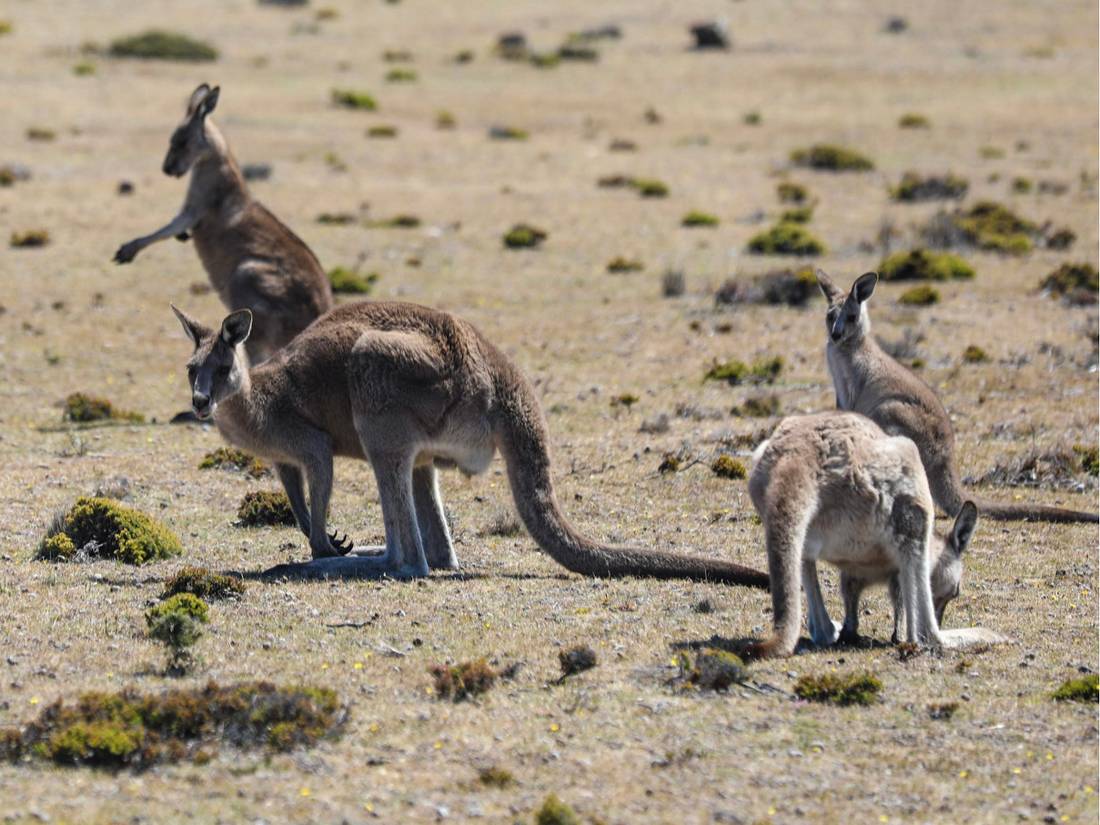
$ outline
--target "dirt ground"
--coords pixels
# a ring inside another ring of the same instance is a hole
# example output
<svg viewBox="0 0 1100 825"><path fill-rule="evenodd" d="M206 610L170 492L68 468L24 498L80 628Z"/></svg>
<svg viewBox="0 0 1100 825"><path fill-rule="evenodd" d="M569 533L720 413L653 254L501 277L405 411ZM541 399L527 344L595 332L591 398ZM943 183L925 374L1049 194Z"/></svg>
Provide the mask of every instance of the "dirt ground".
<svg viewBox="0 0 1100 825"><path fill-rule="evenodd" d="M718 479L708 465L723 450L748 461L752 445L777 419L734 418L728 410L762 390L701 381L712 361L783 356L787 365L774 388L785 414L826 409L834 402L824 360L823 306L715 308L713 290L728 277L749 278L790 262L745 254L746 241L781 212L774 186L783 178L807 185L818 202L810 228L830 249L812 261L846 283L880 263L879 233L893 225L903 250L939 205L892 203L887 190L907 170L969 177L968 204L985 197L1077 233L1073 248L1012 258L969 252L976 279L939 285L940 304L915 310L896 302L907 285L882 284L871 301L876 333L889 342L919 333L915 355L955 419L963 474L976 477L1029 451L1097 444L1097 312L1037 295L1038 281L1064 261L1097 262L1097 4L1090 2L763 3L326 1L336 18L249 2L8 2L1 11L13 30L0 38L0 163L25 163L33 178L0 190L0 366L0 727L25 723L49 702L87 690L164 689L161 652L145 637L142 612L183 564L248 574L309 553L296 530L234 527L239 498L276 483L196 467L221 441L214 429L163 424L189 402L184 365L190 350L167 303L214 324L224 313L215 296L189 290L206 279L192 246L166 241L123 268L109 262L118 244L165 224L181 203L185 184L159 173L168 137L198 81L222 85L216 118L240 161L273 164L253 192L310 244L326 267L357 264L381 275L373 297L426 303L470 318L537 382L552 433L560 501L580 529L598 539L689 551L765 566L761 534L743 481ZM699 693L673 687L675 644L765 634L772 621L767 593L695 583L586 580L563 572L525 536L492 536L490 526L510 509L500 460L483 477L443 479L463 570L417 582L252 583L241 602L216 603L193 684L257 678L331 686L351 705L344 736L286 756L224 750L214 761L117 774L28 763L0 765L4 821L99 822L530 822L546 795L556 793L587 822L1096 822L1097 707L1050 700L1062 680L1098 668L1096 526L978 522L960 599L947 611L946 626L984 625L1016 640L981 653L900 657L891 646L815 651L751 667L751 683L775 689ZM48 519L76 497L122 477L130 504L161 518L184 539L184 556L138 569L108 562L57 566L32 559ZM222 53L213 65L126 61L80 51L156 25L212 41ZM538 50L554 49L570 31L616 22L623 39L598 42L600 61L541 69L493 55L497 35L520 29ZM363 543L382 540L380 512L369 466L339 461L331 523ZM443 703L428 693L430 664L482 657L523 668L477 702ZM792 701L797 676L873 670L885 686L872 708L835 708ZM105 396L158 422L82 429L61 423L60 399L77 390ZM789 151L818 142L844 143L871 156L876 171L838 175L790 168ZM979 497L1097 509L1097 481L1080 471L1061 489L982 486ZM735 48L718 54L689 51L688 23L719 16L729 20ZM419 215L415 230L320 225L319 213L363 210L370 219ZM596 669L557 685L559 649L582 642L598 651ZM614 173L662 179L671 191L663 200L595 185ZM500 237L515 222L535 223L550 235L539 250L506 251ZM884 644L892 623L882 590L868 595L862 630ZM370 90L380 103L373 114L334 108L330 90ZM386 49L411 51L416 82L386 83ZM52 241L41 249L7 249L9 233L46 228ZM514 787L487 789L476 776L491 765L513 772ZM696 208L720 217L715 229L682 229L681 215ZM657 473L663 454L682 450L692 465L675 475ZM686 294L663 298L662 275L683 271ZM527 141L489 140L494 124L527 129ZM614 256L640 259L641 273L607 274ZM925 114L930 129L898 129L900 115ZM930 704L959 702L953 719L930 719ZM367 139L368 126L395 125L396 139ZM830 610L840 616L833 571L825 571ZM970 344L988 351L988 363L962 362ZM883 31L892 13L908 18L907 31ZM440 109L453 113L456 129L436 129ZM28 140L28 128L54 130L53 141ZM614 138L635 141L636 152L611 152ZM664 412L667 432L639 431ZM640 399L627 410L610 403L626 392ZM1061 195L1039 190L1039 180L1066 184ZM1013 191L1016 176L1034 181L1031 193Z"/></svg>

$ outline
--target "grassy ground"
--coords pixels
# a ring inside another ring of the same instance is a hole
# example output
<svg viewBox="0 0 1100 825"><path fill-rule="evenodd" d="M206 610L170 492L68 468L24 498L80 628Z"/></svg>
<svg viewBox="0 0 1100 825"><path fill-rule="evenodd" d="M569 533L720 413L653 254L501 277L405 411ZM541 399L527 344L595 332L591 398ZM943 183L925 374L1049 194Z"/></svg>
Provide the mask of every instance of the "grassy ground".
<svg viewBox="0 0 1100 825"><path fill-rule="evenodd" d="M988 197L1077 233L1073 249L1009 258L974 253L975 281L940 285L941 304L913 310L895 302L906 285L881 285L871 307L878 334L891 341L919 332L917 354L955 419L964 474L977 476L1032 449L1097 443L1096 308L1069 308L1035 294L1037 282L1064 260L1097 262L1097 7L1090 2L901 4L910 30L886 35L881 4L580 2L330 3L339 16L313 25L315 12L238 3L8 3L1 70L0 162L26 163L34 178L0 190L0 229L49 229L48 247L4 250L0 326L0 553L0 727L26 721L48 702L89 689L162 689L161 655L144 636L141 612L183 563L251 573L309 552L294 530L234 528L238 499L275 483L196 468L220 439L214 430L153 424L79 429L61 424L60 400L75 390L93 392L162 422L187 405L184 341L168 301L212 323L223 313L215 297L188 292L206 278L191 247L166 241L122 269L108 262L119 243L163 225L181 203L185 185L158 172L170 132L198 81L222 84L217 118L242 162L271 162L274 175L253 189L332 266L357 263L382 274L375 295L443 306L473 320L538 382L553 436L561 501L583 531L600 538L765 563L744 482L717 479L707 467L720 450L739 452L776 419L735 419L727 411L757 391L701 382L711 361L783 355L787 366L775 388L786 414L830 406L821 307L714 309L713 289L728 276L748 278L784 262L744 254L745 242L780 212L774 185L783 178L806 184L818 202L811 228L831 250L815 262L845 283L880 262L879 229L893 224L911 244L914 226L938 207L892 204L886 189L907 170L968 176L971 201ZM700 584L584 580L564 574L526 538L486 534L510 505L499 461L483 478L444 478L464 572L408 583L253 584L241 602L216 604L195 681L264 678L332 686L352 705L344 738L283 757L225 752L208 765L169 765L139 775L0 764L0 792L8 821L434 821L526 821L551 791L592 822L1007 821L1096 822L1097 707L1052 703L1049 692L1080 668L1098 669L1095 527L979 522L961 595L945 624L990 626L1017 642L978 654L900 658L891 647L815 652L752 667L752 680L779 690L702 695L672 688L674 644L765 633L771 621L767 594ZM162 518L185 540L184 558L134 570L109 563L54 566L31 559L46 522L57 509L119 476L129 481L128 503ZM212 41L223 55L215 65L146 63L79 54L79 48L158 25ZM518 28L541 50L556 47L568 32L610 21L622 24L624 39L600 44L601 61L542 70L492 56L496 35ZM444 704L428 694L430 664L485 656L524 667L478 703ZM840 709L791 702L796 675L872 669L885 684L877 707ZM362 543L381 540L381 517L368 466L338 463L332 523ZM789 169L789 151L828 140L869 153L877 171L843 176ZM1078 472L1075 489L983 488L979 496L1096 509L1096 480ZM726 14L736 43L730 54L688 52L687 23ZM415 213L424 223L412 230L320 226L317 214L362 209L373 219ZM663 179L672 191L664 200L595 187L597 177L617 173ZM598 651L598 668L556 686L558 650L583 641ZM539 251L507 252L499 238L520 220L550 233ZM333 86L374 92L380 111L359 114L330 106ZM418 81L386 84L385 49L411 50ZM864 632L887 640L891 616L880 591L868 598ZM1062 194L1013 194L1013 177L1066 183ZM701 462L669 477L656 473L662 454L681 450ZM484 788L476 773L493 764L514 772L515 787ZM659 281L670 266L686 273L687 294L666 300ZM607 275L606 262L620 255L644 261L642 273ZM717 214L717 229L680 228L690 208ZM489 141L493 124L529 130L527 142ZM926 114L930 130L899 130L905 112ZM959 702L952 720L931 720L928 705ZM644 435L639 425L666 412L669 431ZM396 125L396 139L367 139L369 125ZM983 346L991 362L963 364L967 345ZM715 413L695 420L674 414L680 404ZM614 137L636 141L636 153L610 152ZM54 129L54 141L28 141L30 127ZM628 411L609 404L623 392L640 396ZM450 132L433 125L444 108L458 121ZM115 194L123 178L137 187L129 198Z"/></svg>

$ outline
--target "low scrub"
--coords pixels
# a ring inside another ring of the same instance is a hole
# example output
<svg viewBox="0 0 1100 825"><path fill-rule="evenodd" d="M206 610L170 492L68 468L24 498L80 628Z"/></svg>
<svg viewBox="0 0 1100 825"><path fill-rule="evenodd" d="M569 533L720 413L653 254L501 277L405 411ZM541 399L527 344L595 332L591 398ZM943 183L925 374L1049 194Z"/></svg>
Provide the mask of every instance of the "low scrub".
<svg viewBox="0 0 1100 825"><path fill-rule="evenodd" d="M563 678L594 668L598 662L597 654L592 648L586 645L575 645L559 652L559 661Z"/></svg>
<svg viewBox="0 0 1100 825"><path fill-rule="evenodd" d="M50 234L48 230L44 229L30 229L19 231L12 231L9 241L12 248L39 248L47 246L50 242Z"/></svg>
<svg viewBox="0 0 1100 825"><path fill-rule="evenodd" d="M381 276L375 272L361 274L356 271L340 266L336 266L327 273L333 293L338 294L347 294L366 295L370 293L374 285Z"/></svg>
<svg viewBox="0 0 1100 825"><path fill-rule="evenodd" d="M733 480L745 479L749 473L744 463L738 459L729 455L724 454L717 457L711 465L711 469L715 476L722 478Z"/></svg>
<svg viewBox="0 0 1100 825"><path fill-rule="evenodd" d="M115 421L133 423L140 423L144 421L144 416L139 413L118 409L109 400L79 392L68 395L63 403L63 416L64 420L76 423L88 423L108 421Z"/></svg>
<svg viewBox="0 0 1100 825"><path fill-rule="evenodd" d="M755 235L748 242L748 251L755 254L805 256L825 254L826 246L802 225L788 221L778 223L769 229Z"/></svg>
<svg viewBox="0 0 1100 825"><path fill-rule="evenodd" d="M878 268L878 274L882 281L930 280L934 281L967 280L975 278L975 270L960 256L945 252L933 252L920 248L907 252L900 252L889 256L881 261Z"/></svg>
<svg viewBox="0 0 1100 825"><path fill-rule="evenodd" d="M857 705L867 706L875 702L882 688L881 681L871 673L829 674L807 675L800 678L794 688L795 695L804 700L844 706Z"/></svg>
<svg viewBox="0 0 1100 825"><path fill-rule="evenodd" d="M714 648L704 648L693 656L684 651L679 654L677 662L680 669L679 681L684 685L703 690L727 690L734 685L747 681L749 672L741 658L734 653Z"/></svg>
<svg viewBox="0 0 1100 825"><path fill-rule="evenodd" d="M773 383L781 373L785 364L782 355L756 360L751 366L742 361L735 359L724 362L715 362L704 375L704 381L724 381L731 385L736 385L746 383Z"/></svg>
<svg viewBox="0 0 1100 825"><path fill-rule="evenodd" d="M830 144L818 144L808 148L795 150L790 157L793 164L817 170L840 172L849 171L866 171L874 169L874 164L869 158L854 150L842 146Z"/></svg>
<svg viewBox="0 0 1100 825"><path fill-rule="evenodd" d="M692 210L685 214L681 220L681 225L690 228L697 228L701 227L708 228L719 226L719 218L715 215L697 210Z"/></svg>
<svg viewBox="0 0 1100 825"><path fill-rule="evenodd" d="M536 227L526 224L515 224L502 238L504 246L509 249L536 248L549 236L546 232Z"/></svg>
<svg viewBox="0 0 1100 825"><path fill-rule="evenodd" d="M890 190L892 198L897 201L911 203L938 200L957 200L965 197L970 183L964 178L951 174L923 176L914 172L906 172L897 186Z"/></svg>
<svg viewBox="0 0 1100 825"><path fill-rule="evenodd" d="M188 593L205 600L235 598L242 596L245 591L245 583L237 577L214 573L203 567L190 566L182 569L167 580L160 598L167 599L178 594Z"/></svg>
<svg viewBox="0 0 1100 825"><path fill-rule="evenodd" d="M939 291L933 287L926 284L922 284L910 288L902 293L898 298L898 303L903 305L912 306L929 306L939 303L941 297Z"/></svg>
<svg viewBox="0 0 1100 825"><path fill-rule="evenodd" d="M1100 701L1100 678L1096 673L1068 679L1053 692L1052 698L1057 701L1070 701L1095 704Z"/></svg>
<svg viewBox="0 0 1100 825"><path fill-rule="evenodd" d="M108 498L80 497L68 512L58 517L39 546L37 557L53 561L74 560L82 555L90 558L113 559L130 564L138 565L180 554L183 548L177 536L165 526L144 514Z"/></svg>
<svg viewBox="0 0 1100 825"><path fill-rule="evenodd" d="M783 203L802 204L808 202L809 198L809 193L806 187L800 184L788 181L784 181L777 184L776 190L778 199Z"/></svg>
<svg viewBox="0 0 1100 825"><path fill-rule="evenodd" d="M270 469L258 458L237 448L231 447L219 447L205 455L198 465L198 469L221 469L242 472L253 478L260 478L270 475Z"/></svg>
<svg viewBox="0 0 1100 825"><path fill-rule="evenodd" d="M295 526L296 522L286 493L270 491L253 491L246 494L240 503L237 514L240 525L244 527L279 526Z"/></svg>
<svg viewBox="0 0 1100 825"><path fill-rule="evenodd" d="M218 59L218 52L216 48L207 43L176 32L154 29L135 35L114 40L110 45L109 54L114 57L187 62L209 62Z"/></svg>
<svg viewBox="0 0 1100 825"><path fill-rule="evenodd" d="M162 643L168 651L168 664L165 672L167 676L177 677L185 675L194 668L196 660L190 650L202 636L202 625L209 623L209 607L202 599L191 593L179 593L146 610L145 617L149 637Z"/></svg>
<svg viewBox="0 0 1100 825"><path fill-rule="evenodd" d="M1074 305L1092 306L1096 304L1098 292L1100 292L1100 279L1097 268L1089 263L1064 263L1044 278L1040 285L1040 289L1052 296L1062 298Z"/></svg>
<svg viewBox="0 0 1100 825"><path fill-rule="evenodd" d="M559 799L556 795L551 793L544 800L542 804L535 814L535 825L581 825L581 819L570 806Z"/></svg>
<svg viewBox="0 0 1100 825"><path fill-rule="evenodd" d="M1084 471L1081 459L1073 449L1063 446L1055 446L1046 449L1032 448L1016 456L999 458L991 469L979 477L966 479L966 483L986 484L996 486L1025 487L1059 489L1075 489L1079 483L1079 475Z"/></svg>
<svg viewBox="0 0 1100 825"><path fill-rule="evenodd" d="M374 111L378 108L376 100L372 95L366 92L348 89L339 89L333 88L330 93L332 102L339 107L355 110Z"/></svg>
<svg viewBox="0 0 1100 825"><path fill-rule="evenodd" d="M719 305L754 304L803 306L820 295L815 274L812 268L807 266L796 269L786 269L771 271L749 282L736 279L728 279L715 293L715 303Z"/></svg>
<svg viewBox="0 0 1100 825"><path fill-rule="evenodd" d="M639 260L617 256L607 263L606 269L608 273L617 274L641 271L645 265Z"/></svg>
<svg viewBox="0 0 1100 825"><path fill-rule="evenodd" d="M433 678L433 691L440 699L448 699L457 702L484 694L493 687L500 674L483 658L454 665L435 665L429 668L429 672Z"/></svg>

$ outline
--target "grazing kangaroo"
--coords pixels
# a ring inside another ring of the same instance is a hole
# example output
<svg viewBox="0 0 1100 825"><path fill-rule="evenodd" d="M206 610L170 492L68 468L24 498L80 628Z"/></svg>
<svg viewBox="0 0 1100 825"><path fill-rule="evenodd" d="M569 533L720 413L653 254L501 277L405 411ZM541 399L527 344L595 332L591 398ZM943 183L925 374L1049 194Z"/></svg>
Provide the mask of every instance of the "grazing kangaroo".
<svg viewBox="0 0 1100 825"><path fill-rule="evenodd" d="M245 347L253 363L263 362L334 305L330 284L318 261L307 245L251 195L229 146L210 116L218 101L220 88L202 84L192 93L184 119L173 132L163 167L164 174L179 177L192 172L185 201L178 215L154 233L130 241L119 248L113 259L120 264L129 263L145 247L173 236L186 241L189 232L214 288L227 309L251 308L255 319L255 330Z"/></svg>
<svg viewBox="0 0 1100 825"><path fill-rule="evenodd" d="M308 537L314 561L274 567L269 574L417 578L436 568L455 569L458 563L440 499L436 467L452 466L469 475L486 471L497 448L503 456L518 513L537 544L568 570L591 576L645 576L705 580L767 588L768 575L736 564L665 552L603 546L578 534L558 508L551 479L548 430L534 392L517 367L468 323L448 313L408 303L358 302L338 307L320 318L265 363L250 369L241 349L250 333L253 318L247 309L228 314L217 333L172 307L195 347L188 366L194 412L201 420L211 417L226 440L273 462L301 531ZM333 455L369 460L377 481L387 542L379 555L347 555L352 543L325 529L333 476ZM308 507L303 490L303 477L309 488Z"/></svg>
<svg viewBox="0 0 1100 825"><path fill-rule="evenodd" d="M771 638L750 647L749 654L761 657L787 656L795 651L801 628L800 580L807 597L810 635L816 645L833 645L841 628L830 619L819 587L816 564L819 559L836 565L842 571L846 613L843 639L856 639L859 597L866 584L894 578L896 635L904 613L907 641L934 646L963 644L983 638L992 641L994 634L976 628L942 633L937 622L948 602L956 596L961 575L961 555L972 533L976 515L973 503L963 507L951 536L945 540L933 534L934 506L917 447L906 437L890 436L863 415L839 412L787 417L756 450L748 491L765 529L775 631Z"/></svg>
<svg viewBox="0 0 1100 825"><path fill-rule="evenodd" d="M826 351L828 367L833 381L838 409L854 411L869 417L889 434L906 436L914 441L920 453L936 505L949 516L959 513L965 497L956 467L954 431L948 414L934 391L918 377L885 352L871 336L867 303L879 279L876 273L866 273L857 279L849 292L845 293L822 271L817 270L817 280L829 304L826 317L828 340ZM1025 519L1054 522L1098 522L1098 514L1040 505L1005 505L981 502L977 504L983 515L1000 520Z"/></svg>

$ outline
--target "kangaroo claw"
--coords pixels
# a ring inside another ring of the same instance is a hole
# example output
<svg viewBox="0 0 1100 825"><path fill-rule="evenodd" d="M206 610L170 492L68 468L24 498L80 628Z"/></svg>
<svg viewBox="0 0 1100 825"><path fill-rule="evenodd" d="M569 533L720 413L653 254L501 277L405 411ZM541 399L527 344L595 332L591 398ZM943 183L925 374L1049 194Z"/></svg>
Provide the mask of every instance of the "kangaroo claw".
<svg viewBox="0 0 1100 825"><path fill-rule="evenodd" d="M333 530L328 534L330 542L333 548L339 551L340 555L345 555L351 551L354 547L354 543L346 533L341 540L337 531Z"/></svg>

